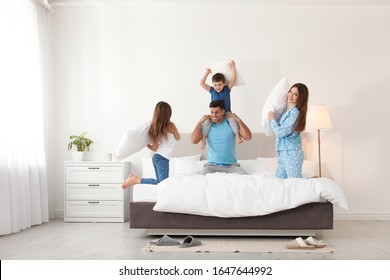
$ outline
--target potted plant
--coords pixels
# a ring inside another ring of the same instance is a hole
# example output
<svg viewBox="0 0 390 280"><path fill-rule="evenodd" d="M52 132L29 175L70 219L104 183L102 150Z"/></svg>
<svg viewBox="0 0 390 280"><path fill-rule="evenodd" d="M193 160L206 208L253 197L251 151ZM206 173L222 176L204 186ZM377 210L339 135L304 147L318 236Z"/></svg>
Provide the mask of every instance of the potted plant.
<svg viewBox="0 0 390 280"><path fill-rule="evenodd" d="M77 136L75 135L71 135L70 138L72 140L68 145L68 150L71 150L74 145L77 149L77 151L73 151L73 159L76 161L83 161L85 158L85 152L88 151L90 146L93 142L91 139L85 137L85 136L87 132L84 132Z"/></svg>

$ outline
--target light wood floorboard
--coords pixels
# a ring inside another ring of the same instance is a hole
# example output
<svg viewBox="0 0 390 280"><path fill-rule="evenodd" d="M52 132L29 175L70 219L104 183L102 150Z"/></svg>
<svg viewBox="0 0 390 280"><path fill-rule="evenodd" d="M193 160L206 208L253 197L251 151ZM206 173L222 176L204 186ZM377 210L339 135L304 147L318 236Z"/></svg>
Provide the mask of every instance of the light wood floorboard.
<svg viewBox="0 0 390 280"><path fill-rule="evenodd" d="M146 236L143 230L130 230L128 222L124 223L65 223L60 219L55 219L47 223L39 225L15 234L0 236L0 260L7 260L135 260L174 259L190 260L195 259L213 259L224 260L232 259L287 260L291 259L304 260L308 259L327 260L390 260L390 221L335 221L334 229L317 232L316 239L322 239L337 252L330 254L288 253L145 253L140 250L154 237ZM224 238L279 238L277 237L202 237L200 239L216 238L220 239ZM180 240L181 236L176 238Z"/></svg>

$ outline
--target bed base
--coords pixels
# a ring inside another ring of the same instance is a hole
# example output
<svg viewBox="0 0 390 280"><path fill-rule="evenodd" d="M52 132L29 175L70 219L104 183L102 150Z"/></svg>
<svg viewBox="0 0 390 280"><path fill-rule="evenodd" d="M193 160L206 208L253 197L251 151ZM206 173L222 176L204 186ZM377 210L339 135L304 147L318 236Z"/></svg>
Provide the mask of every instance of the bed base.
<svg viewBox="0 0 390 280"><path fill-rule="evenodd" d="M304 237L313 236L317 235L315 230L267 230L245 229L212 229L214 230L206 229L170 229L164 228L162 229L146 229L145 231L146 235L169 235L186 236L190 235L205 236L299 236Z"/></svg>
<svg viewBox="0 0 390 280"><path fill-rule="evenodd" d="M146 229L146 235L162 235L166 234L175 235L208 235L273 236L313 236L317 230L333 229L333 206L330 202L312 203L306 204L293 209L286 210L262 216L235 218L224 218L153 211L154 202L130 202L130 220L129 224L130 228Z"/></svg>

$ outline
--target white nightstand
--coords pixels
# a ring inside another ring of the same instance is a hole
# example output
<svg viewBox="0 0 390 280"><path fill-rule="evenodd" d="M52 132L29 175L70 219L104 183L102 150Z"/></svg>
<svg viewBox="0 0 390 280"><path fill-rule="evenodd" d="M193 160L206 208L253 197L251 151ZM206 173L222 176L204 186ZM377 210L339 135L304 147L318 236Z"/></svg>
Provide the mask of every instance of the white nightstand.
<svg viewBox="0 0 390 280"><path fill-rule="evenodd" d="M129 216L129 202L130 194L129 189L123 190L121 186L130 173L130 164L126 162L98 162L92 161L72 162L64 162L65 191L64 214L64 222L124 222L128 220Z"/></svg>

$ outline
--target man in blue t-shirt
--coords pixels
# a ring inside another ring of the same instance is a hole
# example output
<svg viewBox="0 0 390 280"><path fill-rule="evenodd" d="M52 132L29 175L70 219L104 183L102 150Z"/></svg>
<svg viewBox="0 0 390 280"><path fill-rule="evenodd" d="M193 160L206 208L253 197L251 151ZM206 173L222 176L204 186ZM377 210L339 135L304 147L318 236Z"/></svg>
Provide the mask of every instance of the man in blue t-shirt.
<svg viewBox="0 0 390 280"><path fill-rule="evenodd" d="M210 102L210 115L204 115L197 124L191 136L192 143L196 144L200 142L202 138L202 123L207 119L211 119L212 123L211 127L207 136L208 150L208 163L206 163L201 173L202 174L220 172L246 174L246 173L237 162L236 153L235 134L230 126L224 116L225 113L224 100L218 100ZM247 141L251 139L252 135L249 129L236 114L233 113L229 116L233 118L240 124L240 136Z"/></svg>
<svg viewBox="0 0 390 280"><path fill-rule="evenodd" d="M242 143L243 141L240 136L239 129L239 125L235 119L228 114L231 114L230 95L232 89L235 84L236 80L236 72L235 63L232 59L229 63L232 75L229 81L226 80L224 74L220 73L215 73L212 77L212 86L211 86L205 82L209 74L212 73L210 68L207 68L206 71L202 77L200 83L201 87L211 94L211 101L222 100L224 101L224 106L227 119L231 127L235 133L237 143ZM207 135L209 130L212 123L210 119L206 119L202 126L202 131L203 135L200 146L202 150L205 148ZM228 82L228 84L225 83Z"/></svg>

